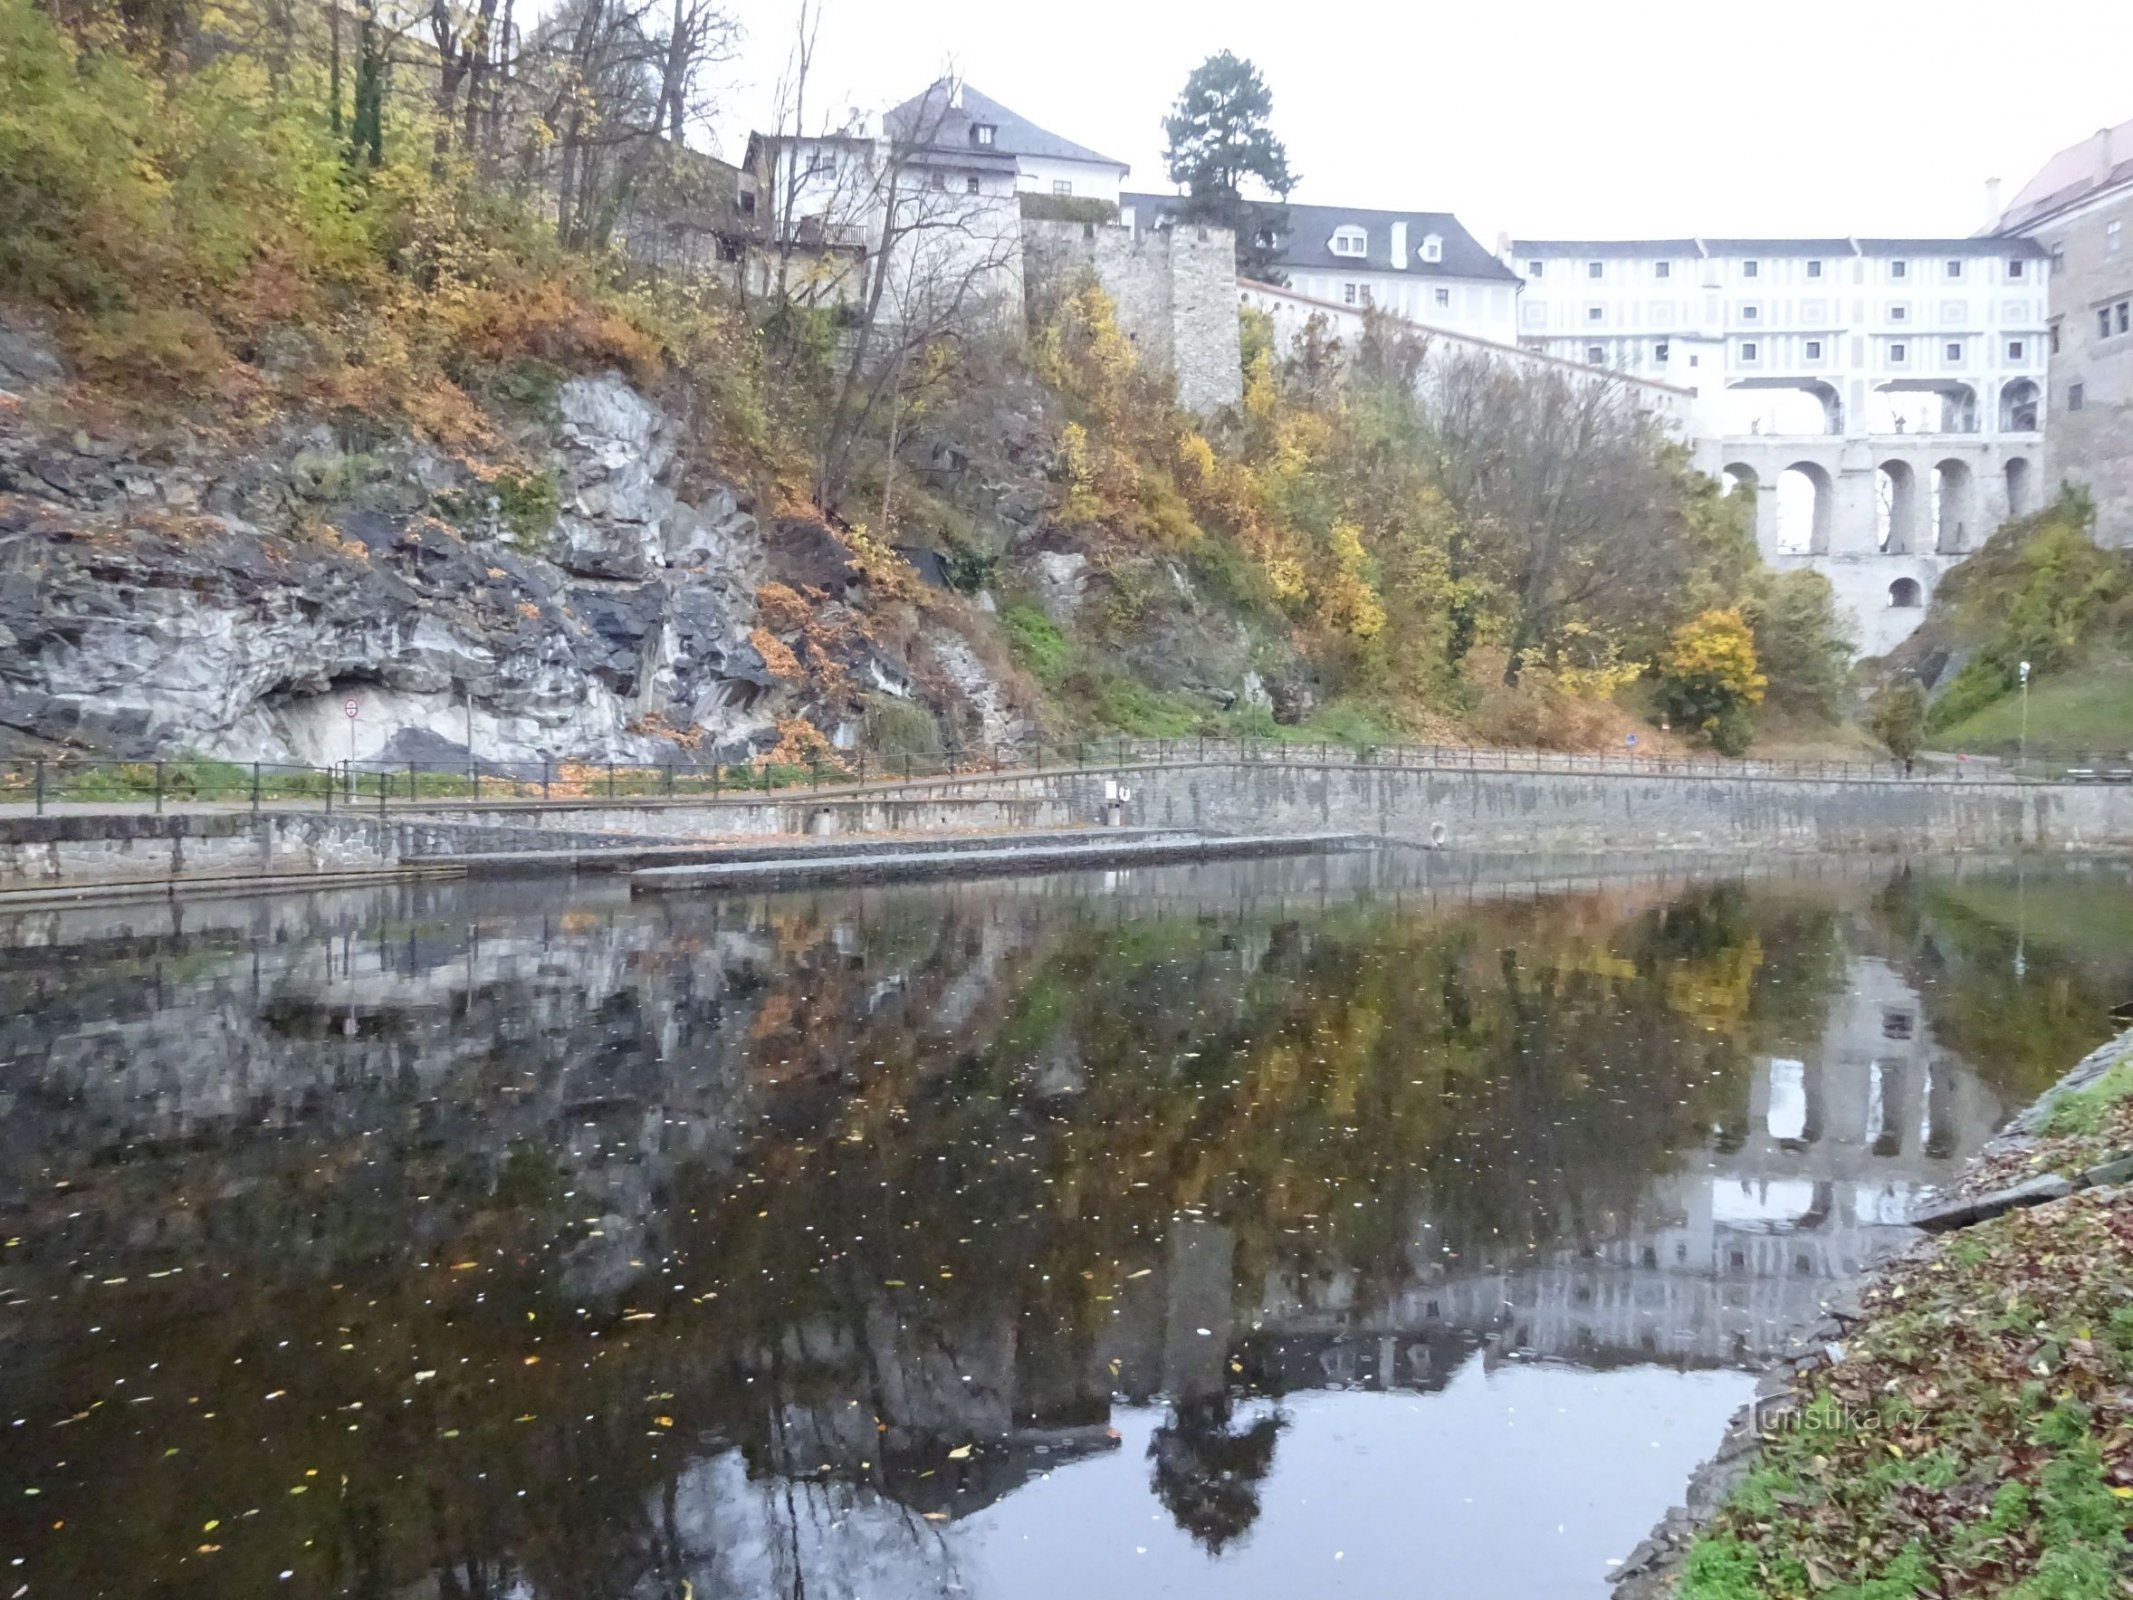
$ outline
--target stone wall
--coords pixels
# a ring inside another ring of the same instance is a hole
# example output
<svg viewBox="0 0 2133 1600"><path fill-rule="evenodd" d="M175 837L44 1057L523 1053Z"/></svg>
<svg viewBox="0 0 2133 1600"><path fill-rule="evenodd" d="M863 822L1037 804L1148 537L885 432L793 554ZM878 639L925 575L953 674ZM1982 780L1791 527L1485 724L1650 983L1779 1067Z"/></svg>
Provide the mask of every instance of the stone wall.
<svg viewBox="0 0 2133 1600"><path fill-rule="evenodd" d="M2105 339L2099 326L2098 309L2133 297L2133 242L2111 251L2106 226L2116 219L2122 236L2133 232L2133 185L2036 228L2033 237L2049 248L2064 252L2064 265L2050 279L2051 311L2058 330L2059 346L2051 357L2045 414L2048 444L2043 498L2048 498L2063 480L2088 487L2097 505L2096 538L2105 545L2133 546L2133 333L2117 333ZM2082 388L2082 410L2069 410L2069 393L2074 384Z"/></svg>
<svg viewBox="0 0 2133 1600"><path fill-rule="evenodd" d="M1132 792L1121 819L1129 825L1248 832L1343 830L1426 844L1438 840L1451 851L1572 852L1679 850L1803 852L2109 850L2133 848L2133 789L2096 785L2043 785L1931 779L1802 779L1591 771L1508 771L1395 767L1335 760L1326 764L1216 761L962 781L961 793L1020 793L1043 802L1043 824L1101 820L1107 783L1122 783Z"/></svg>
<svg viewBox="0 0 2133 1600"><path fill-rule="evenodd" d="M1032 219L1023 220L1025 280L1035 288L1059 284L1081 269L1090 269L1116 305L1120 326L1147 364L1175 376L1180 404L1202 413L1241 399L1234 234L1227 229L1186 224L1159 230Z"/></svg>

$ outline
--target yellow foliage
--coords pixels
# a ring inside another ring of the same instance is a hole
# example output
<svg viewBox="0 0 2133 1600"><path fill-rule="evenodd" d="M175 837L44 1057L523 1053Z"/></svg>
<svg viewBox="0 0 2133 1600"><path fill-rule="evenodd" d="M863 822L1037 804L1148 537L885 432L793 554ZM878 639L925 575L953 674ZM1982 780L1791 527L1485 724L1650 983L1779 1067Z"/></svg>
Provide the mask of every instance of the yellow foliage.
<svg viewBox="0 0 2133 1600"><path fill-rule="evenodd" d="M1699 683L1753 706L1762 701L1768 680L1758 669L1752 630L1737 607L1704 611L1675 629L1662 664L1669 677Z"/></svg>

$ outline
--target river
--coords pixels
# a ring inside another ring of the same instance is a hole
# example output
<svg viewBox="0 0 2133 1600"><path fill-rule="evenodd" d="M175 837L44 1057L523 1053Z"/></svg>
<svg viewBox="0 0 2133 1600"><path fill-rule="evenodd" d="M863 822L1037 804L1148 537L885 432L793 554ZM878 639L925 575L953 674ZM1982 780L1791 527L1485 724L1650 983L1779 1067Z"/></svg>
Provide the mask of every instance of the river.
<svg viewBox="0 0 2133 1600"><path fill-rule="evenodd" d="M1608 1568L1674 1500L1768 1360L1794 1346L1832 1286L1903 1242L1905 1207L2113 1026L2133 990L2133 875L2124 865L1782 861L1489 871L1408 852L892 888L634 901L609 885L412 885L314 896L40 913L0 925L0 1596L604 1600L1390 1596L1602 1600Z"/></svg>

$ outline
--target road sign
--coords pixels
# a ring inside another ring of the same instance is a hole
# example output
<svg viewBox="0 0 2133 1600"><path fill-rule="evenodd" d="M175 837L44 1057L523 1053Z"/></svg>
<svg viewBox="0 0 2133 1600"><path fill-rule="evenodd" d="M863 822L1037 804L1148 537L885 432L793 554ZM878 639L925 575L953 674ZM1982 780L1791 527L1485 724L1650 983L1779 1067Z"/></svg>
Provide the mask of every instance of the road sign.
<svg viewBox="0 0 2133 1600"><path fill-rule="evenodd" d="M343 709L346 716L350 719L356 719L359 714L359 702L354 698L350 698L344 701Z"/></svg>
<svg viewBox="0 0 2133 1600"><path fill-rule="evenodd" d="M1630 747L1634 747L1638 741L1638 736L1633 732L1625 734L1625 744Z"/></svg>

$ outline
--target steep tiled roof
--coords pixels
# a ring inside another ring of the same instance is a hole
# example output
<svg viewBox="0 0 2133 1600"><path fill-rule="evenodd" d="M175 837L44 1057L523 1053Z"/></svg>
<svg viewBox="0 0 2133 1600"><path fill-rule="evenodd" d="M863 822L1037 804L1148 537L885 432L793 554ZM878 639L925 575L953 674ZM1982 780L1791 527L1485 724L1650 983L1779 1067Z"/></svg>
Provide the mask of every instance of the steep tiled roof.
<svg viewBox="0 0 2133 1600"><path fill-rule="evenodd" d="M1999 221L2001 231L2013 231L2100 191L2133 182L2133 120L2105 128L2054 155L2013 198Z"/></svg>
<svg viewBox="0 0 2133 1600"><path fill-rule="evenodd" d="M1273 262L1284 269L1340 269L1384 272L1403 271L1421 277L1449 277L1517 282L1522 281L1475 240L1452 214L1309 205L1288 203L1286 221ZM1175 218L1184 198L1176 195L1123 194L1120 205L1134 208L1136 219L1147 225L1160 225ZM1367 253L1362 256L1336 255L1330 241L1338 227L1361 226L1367 233ZM1407 267L1395 268L1391 260L1392 224L1407 223ZM1442 241L1442 260L1431 262L1422 260L1423 241L1433 234ZM1266 205L1254 208L1271 215L1283 208Z"/></svg>
<svg viewBox="0 0 2133 1600"><path fill-rule="evenodd" d="M941 79L920 94L890 110L884 117L884 127L892 138L911 138L929 123L937 123L928 142L933 147L960 149L974 148L972 129L981 123L995 129L993 144L985 148L1007 155L1087 162L1129 170L1125 164L1035 125L1009 108L965 84L956 103L948 103L954 86Z"/></svg>

